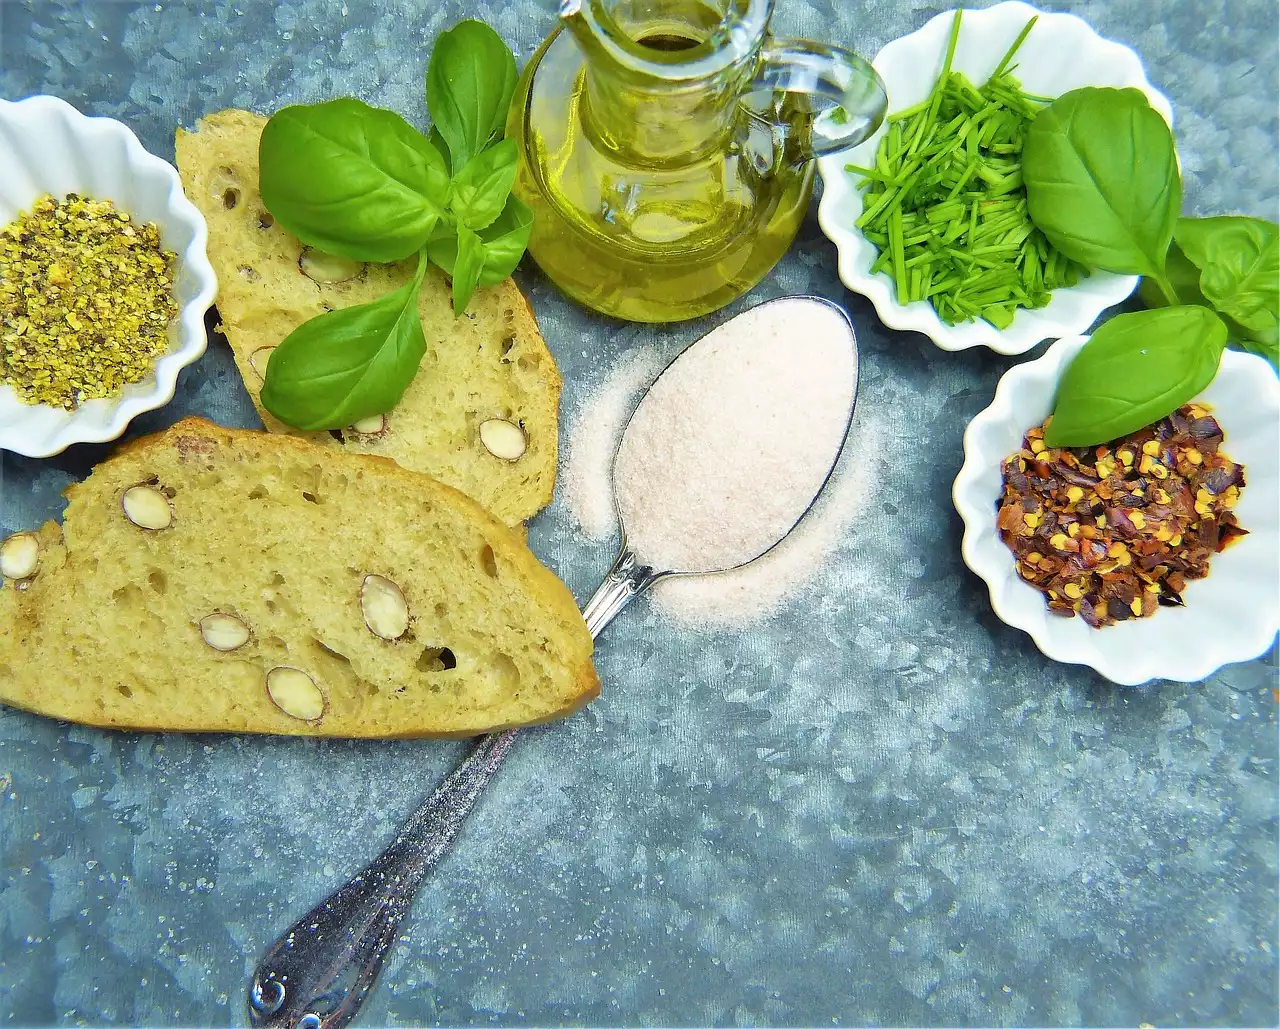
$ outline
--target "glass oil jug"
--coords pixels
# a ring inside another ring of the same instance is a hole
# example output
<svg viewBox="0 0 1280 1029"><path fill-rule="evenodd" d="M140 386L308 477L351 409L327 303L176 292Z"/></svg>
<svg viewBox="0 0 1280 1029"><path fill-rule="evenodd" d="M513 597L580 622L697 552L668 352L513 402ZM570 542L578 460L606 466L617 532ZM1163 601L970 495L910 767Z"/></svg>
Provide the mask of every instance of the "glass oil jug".
<svg viewBox="0 0 1280 1029"><path fill-rule="evenodd" d="M876 130L886 110L885 88L871 66L849 51L808 41L770 38L767 31L773 0L561 0L561 24L530 59L517 88L506 133L517 142L521 158L514 192L534 211L530 252L548 277L572 298L600 312L633 321L662 322L696 317L720 308L755 285L789 248L806 212L814 185L814 156L854 145Z"/></svg>

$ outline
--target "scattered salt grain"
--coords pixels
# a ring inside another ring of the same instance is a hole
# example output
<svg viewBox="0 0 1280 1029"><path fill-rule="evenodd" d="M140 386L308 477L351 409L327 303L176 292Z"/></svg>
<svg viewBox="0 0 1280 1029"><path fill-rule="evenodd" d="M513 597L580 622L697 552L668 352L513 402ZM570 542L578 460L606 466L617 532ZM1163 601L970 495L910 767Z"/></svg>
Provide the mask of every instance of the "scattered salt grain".
<svg viewBox="0 0 1280 1029"><path fill-rule="evenodd" d="M837 583L823 572L843 542L850 522L861 512L874 486L876 469L862 447L848 447L818 502L784 543L744 567L728 573L665 579L652 588L651 601L668 619L690 628L736 627L766 617L813 583L824 589L851 589L851 583ZM587 398L570 423L569 446L563 467L563 495L576 522L587 537L598 540L617 539L618 525L612 494L612 463L622 429L642 392L664 366L662 356L652 349L629 354ZM795 309L786 312L785 346L807 350L807 337L819 335L794 322ZM872 414L859 412L852 435L864 440L880 431ZM818 479L819 485L835 447L811 446L812 451L825 450ZM750 515L762 489L771 489L773 484L757 482L746 509ZM805 446L803 435L790 438L788 446ZM777 394L785 397L781 382L774 381ZM846 379L851 379L853 370L846 361ZM846 336L840 346L850 353ZM795 510L783 532L800 512ZM771 308L790 306L777 301ZM838 420L843 432L843 412Z"/></svg>
<svg viewBox="0 0 1280 1029"><path fill-rule="evenodd" d="M638 397L665 365L661 353L649 348L630 353L590 396L572 425L563 481L563 494L578 525L587 537L596 540L606 540L618 527L611 486L613 460L624 428Z"/></svg>

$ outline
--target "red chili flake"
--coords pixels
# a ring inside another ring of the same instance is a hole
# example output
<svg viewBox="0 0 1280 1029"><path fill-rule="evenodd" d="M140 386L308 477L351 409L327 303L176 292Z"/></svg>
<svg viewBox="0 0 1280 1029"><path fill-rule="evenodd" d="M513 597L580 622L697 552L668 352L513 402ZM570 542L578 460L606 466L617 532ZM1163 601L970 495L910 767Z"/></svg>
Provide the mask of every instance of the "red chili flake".
<svg viewBox="0 0 1280 1029"><path fill-rule="evenodd" d="M1187 580L1206 576L1210 557L1246 534L1232 511L1245 484L1244 469L1219 451L1224 432L1204 406L1192 404L1124 438L1096 448L1048 449L1042 441L1048 422L1027 432L1021 450L1003 462L1004 486L996 522L1002 539L1013 550L1019 576L1043 592L1053 613L1068 617L1079 613L1094 628L1153 614L1159 606L1181 605Z"/></svg>

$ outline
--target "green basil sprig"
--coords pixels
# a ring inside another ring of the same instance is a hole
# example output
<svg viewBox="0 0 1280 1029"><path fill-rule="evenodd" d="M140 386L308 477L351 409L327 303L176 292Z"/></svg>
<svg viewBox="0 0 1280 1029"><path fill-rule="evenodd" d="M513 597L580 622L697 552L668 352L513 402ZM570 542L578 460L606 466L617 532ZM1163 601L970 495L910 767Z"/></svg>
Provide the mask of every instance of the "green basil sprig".
<svg viewBox="0 0 1280 1029"><path fill-rule="evenodd" d="M1275 345L1280 326L1277 304L1280 300L1280 226L1260 219L1235 216L1179 219L1175 238L1190 261L1201 270L1201 290L1218 310L1230 316L1258 339Z"/></svg>
<svg viewBox="0 0 1280 1029"><path fill-rule="evenodd" d="M1172 133L1138 90L1087 87L1064 94L1039 113L1028 132L1022 158L1030 217L1060 252L1092 269L1144 276L1139 292L1153 310L1120 315L1100 327L1064 372L1045 442L1052 446L1088 446L1113 440L1162 418L1193 398L1212 381L1228 340L1276 361L1280 262L1275 224L1247 218L1180 218L1182 190Z"/></svg>
<svg viewBox="0 0 1280 1029"><path fill-rule="evenodd" d="M511 274L523 255L532 231L532 212L511 193L518 162L515 143L501 138L517 78L514 56L496 33L481 21L464 21L438 37L426 71L426 96L434 127L426 137L397 114L350 98L284 108L269 120L260 142L260 190L265 206L279 224L309 246L359 261L392 262L419 255L415 280L376 302L324 314L297 328L272 354L261 396L265 408L286 423L306 430L337 429L391 409L413 379L426 347L416 303L429 260L451 274L454 313L461 316L478 287L497 284Z"/></svg>
<svg viewBox="0 0 1280 1029"><path fill-rule="evenodd" d="M1180 304L1207 306L1217 311L1229 330L1229 344L1265 357L1275 368L1280 365L1280 227L1261 219L1227 216L1218 218L1180 218L1167 259L1166 276ZM1139 296L1151 309L1168 305L1169 301L1159 286L1145 277L1139 287ZM1194 264L1179 243L1184 237L1197 256ZM1205 295L1202 278L1214 298Z"/></svg>
<svg viewBox="0 0 1280 1029"><path fill-rule="evenodd" d="M1280 227L1266 220L1237 216L1221 216L1208 218L1181 218L1175 231L1176 245L1191 266L1199 271L1197 286L1202 296L1226 321L1234 339L1242 348L1261 354L1275 365L1280 363Z"/></svg>
<svg viewBox="0 0 1280 1029"><path fill-rule="evenodd" d="M1045 445L1052 447L1087 446L1125 436L1167 415L1203 390L1215 377L1227 337L1226 325L1211 311L1202 307L1178 307L1118 315L1099 327L1068 366L1058 387L1053 418L1045 432Z"/></svg>
<svg viewBox="0 0 1280 1029"><path fill-rule="evenodd" d="M496 220L476 234L483 245L482 251L483 263L479 278L479 286L492 286L508 277L524 251L532 226L532 215L527 207L513 196ZM459 289L455 267L459 246L459 234L441 237L428 243L427 249L432 261L454 278L456 299Z"/></svg>

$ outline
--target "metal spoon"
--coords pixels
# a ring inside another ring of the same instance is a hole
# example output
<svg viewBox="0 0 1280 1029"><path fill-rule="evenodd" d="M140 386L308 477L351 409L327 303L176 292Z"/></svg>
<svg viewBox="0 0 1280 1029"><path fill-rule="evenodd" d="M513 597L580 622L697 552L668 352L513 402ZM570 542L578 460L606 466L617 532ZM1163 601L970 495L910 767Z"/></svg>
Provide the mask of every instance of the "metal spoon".
<svg viewBox="0 0 1280 1029"><path fill-rule="evenodd" d="M252 1025L304 1029L340 1029L354 1020L379 974L385 955L398 936L399 925L428 875L450 848L472 809L521 731L512 729L482 737L461 764L409 818L390 845L371 863L296 922L268 950L255 971L247 996ZM731 568L694 572L649 567L638 559L629 544L625 524L619 553L598 589L583 609L583 616L594 639L628 603L663 578L680 575L715 574L749 565L782 542L815 504L837 466L841 448L837 447L822 483L790 528L761 552ZM787 297L765 303L800 301L824 305L840 313L854 358L846 434L852 417L857 387L857 346L854 328L842 308L820 297ZM662 372L664 376L679 360L679 356Z"/></svg>

